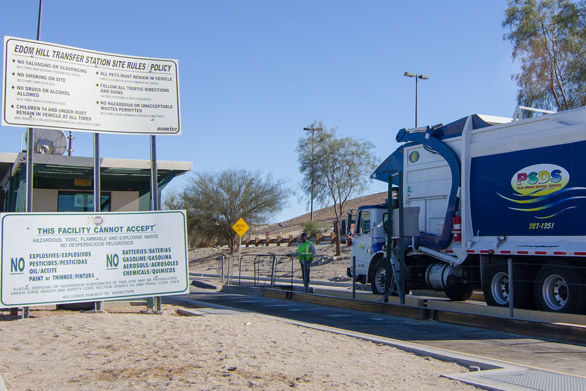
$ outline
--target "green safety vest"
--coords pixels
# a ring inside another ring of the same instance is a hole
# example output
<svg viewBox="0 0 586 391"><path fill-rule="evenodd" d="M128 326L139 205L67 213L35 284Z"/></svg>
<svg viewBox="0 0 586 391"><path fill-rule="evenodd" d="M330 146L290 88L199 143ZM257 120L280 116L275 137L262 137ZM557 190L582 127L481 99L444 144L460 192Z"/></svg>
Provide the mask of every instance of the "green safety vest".
<svg viewBox="0 0 586 391"><path fill-rule="evenodd" d="M305 262L310 260L312 256L312 254L310 250L311 246L313 243L308 240L304 243L300 243L298 246L298 254L299 262Z"/></svg>

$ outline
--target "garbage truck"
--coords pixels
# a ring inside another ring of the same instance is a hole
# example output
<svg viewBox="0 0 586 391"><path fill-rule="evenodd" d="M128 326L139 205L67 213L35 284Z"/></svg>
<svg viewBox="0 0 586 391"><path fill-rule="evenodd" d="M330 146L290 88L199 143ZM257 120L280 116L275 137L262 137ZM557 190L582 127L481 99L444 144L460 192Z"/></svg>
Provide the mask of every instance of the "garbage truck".
<svg viewBox="0 0 586 391"><path fill-rule="evenodd" d="M482 290L487 305L508 307L510 299L516 308L586 314L586 107L555 113L538 113L519 107L512 118L473 114L451 123L400 130L395 139L401 145L383 161L371 177L389 184L389 197L384 204L359 206L353 233L351 259L348 275L363 283L370 283L373 294L391 293L392 281L403 279L405 292L421 289L443 291L450 300L467 300L474 290ZM401 248L401 269L394 254ZM399 230L394 227L400 215Z"/></svg>

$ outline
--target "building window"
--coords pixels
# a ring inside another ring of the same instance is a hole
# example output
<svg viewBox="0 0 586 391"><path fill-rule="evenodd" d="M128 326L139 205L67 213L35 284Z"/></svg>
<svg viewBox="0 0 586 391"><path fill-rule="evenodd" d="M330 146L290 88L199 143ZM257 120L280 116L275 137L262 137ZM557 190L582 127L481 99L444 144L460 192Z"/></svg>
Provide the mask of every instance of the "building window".
<svg viewBox="0 0 586 391"><path fill-rule="evenodd" d="M94 201L93 192L62 191L59 191L58 196L58 212L89 212L94 211ZM101 211L111 211L111 193L102 193L101 198Z"/></svg>

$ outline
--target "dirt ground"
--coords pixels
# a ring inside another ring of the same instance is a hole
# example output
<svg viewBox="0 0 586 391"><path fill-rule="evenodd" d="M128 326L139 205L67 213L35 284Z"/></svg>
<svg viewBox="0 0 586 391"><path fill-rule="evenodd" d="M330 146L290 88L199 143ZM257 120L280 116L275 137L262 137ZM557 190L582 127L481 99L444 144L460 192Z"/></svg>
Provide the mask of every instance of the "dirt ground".
<svg viewBox="0 0 586 391"><path fill-rule="evenodd" d="M463 366L405 352L389 346L294 325L274 318L247 313L206 313L201 316L180 316L182 307L163 305L163 315L144 314L145 303L105 302L103 314L57 310L53 307L32 307L29 319L17 320L6 311L0 311L0 373L8 391L83 390L235 390L250 389L275 390L368 390L471 390L476 388L441 376L469 371ZM319 245L319 256L312 272L313 279L344 281L350 256L348 247L336 258L334 245ZM271 247L243 249L244 274L252 270L253 261L258 255L271 260L274 253L279 273L290 278L291 254L296 247ZM222 269L218 258L224 255L233 268L237 267L237 257L227 258L226 250L209 248L190 251L190 272L212 274ZM294 278L301 278L294 258Z"/></svg>
<svg viewBox="0 0 586 391"><path fill-rule="evenodd" d="M8 391L127 390L233 390L251 389L272 390L363 390L367 389L418 390L471 390L476 388L440 376L468 371L462 366L404 352L393 347L294 325L273 318L245 313L223 314L206 314L202 316L178 316L178 306L163 305L163 315L141 314L142 307L120 302L108 302L103 305L107 313L98 314L63 311L52 308L32 308L30 319L16 320L0 311L0 372Z"/></svg>

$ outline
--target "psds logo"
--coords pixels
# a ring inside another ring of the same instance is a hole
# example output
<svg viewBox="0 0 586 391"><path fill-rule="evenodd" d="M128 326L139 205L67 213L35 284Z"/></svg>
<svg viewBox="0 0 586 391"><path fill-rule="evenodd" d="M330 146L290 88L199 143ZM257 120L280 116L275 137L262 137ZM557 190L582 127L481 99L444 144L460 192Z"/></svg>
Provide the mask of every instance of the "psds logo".
<svg viewBox="0 0 586 391"><path fill-rule="evenodd" d="M511 180L511 185L515 193L511 198L497 192L497 195L513 204L515 206L508 206L507 209L533 214L534 218L542 220L546 219L550 219L566 211L579 207L570 201L586 197L581 195L564 197L564 193L586 189L583 187L565 187L568 185L570 178L568 171L562 167L551 164L538 164L526 167L513 174Z"/></svg>
<svg viewBox="0 0 586 391"><path fill-rule="evenodd" d="M520 195L533 196L543 196L560 190L568 184L570 176L567 170L559 166L551 164L538 164L523 168L513 175L511 179L511 185L516 192Z"/></svg>

